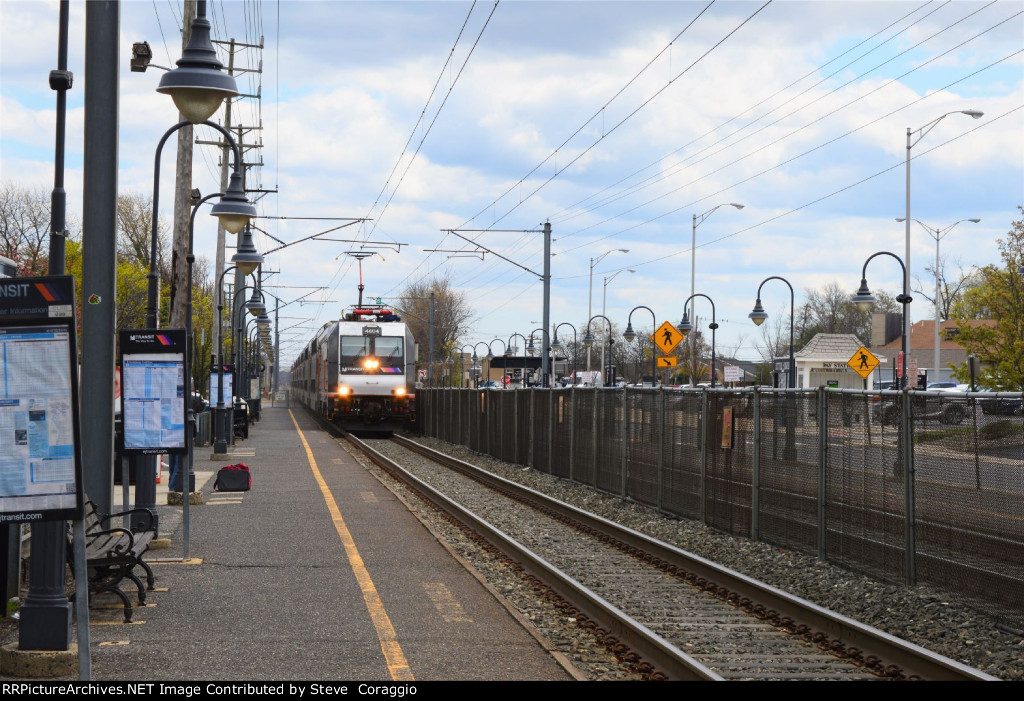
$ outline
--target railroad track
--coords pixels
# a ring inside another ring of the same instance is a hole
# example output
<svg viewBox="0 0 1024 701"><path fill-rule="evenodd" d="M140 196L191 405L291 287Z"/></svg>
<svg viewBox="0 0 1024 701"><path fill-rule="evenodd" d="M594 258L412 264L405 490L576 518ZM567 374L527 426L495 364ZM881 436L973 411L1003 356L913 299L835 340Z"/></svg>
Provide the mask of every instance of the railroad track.
<svg viewBox="0 0 1024 701"><path fill-rule="evenodd" d="M473 466L401 438L365 442L346 435L373 462L407 484L440 509L481 536L549 590L567 616L594 632L607 646L651 679L747 680L877 680L881 679L988 680L992 677L668 545L505 480Z"/></svg>

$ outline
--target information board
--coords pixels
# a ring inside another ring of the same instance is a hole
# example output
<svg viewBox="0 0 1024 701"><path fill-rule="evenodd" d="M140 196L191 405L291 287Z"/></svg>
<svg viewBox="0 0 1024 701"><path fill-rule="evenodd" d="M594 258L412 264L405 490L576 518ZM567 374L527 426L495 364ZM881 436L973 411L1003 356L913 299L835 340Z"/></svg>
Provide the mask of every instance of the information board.
<svg viewBox="0 0 1024 701"><path fill-rule="evenodd" d="M122 451L126 454L181 454L187 452L186 437L186 391L185 386L186 338L184 329L142 329L120 331L121 389L123 440Z"/></svg>
<svg viewBox="0 0 1024 701"><path fill-rule="evenodd" d="M79 442L78 377L74 285L72 276L5 279L0 286L0 522L75 520L81 518L83 500L81 458Z"/></svg>
<svg viewBox="0 0 1024 701"><path fill-rule="evenodd" d="M225 365L223 370L224 386L223 402L225 408L232 408L234 370L233 365ZM215 366L211 371L209 382L209 389L208 400L211 408L216 408L218 403L219 391L219 375Z"/></svg>

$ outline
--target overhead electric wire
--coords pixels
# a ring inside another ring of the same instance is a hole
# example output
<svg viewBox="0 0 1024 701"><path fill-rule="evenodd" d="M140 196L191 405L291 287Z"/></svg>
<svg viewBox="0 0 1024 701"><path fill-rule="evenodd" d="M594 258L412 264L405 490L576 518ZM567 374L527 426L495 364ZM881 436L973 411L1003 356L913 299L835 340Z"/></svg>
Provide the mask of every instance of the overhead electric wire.
<svg viewBox="0 0 1024 701"><path fill-rule="evenodd" d="M714 4L715 0L711 0L673 39L668 45L664 48L636 74L600 108L568 137L556 149L533 168L515 184L475 215L468 219L456 228L460 228L473 221L499 202L503 198L522 184L531 175L557 154L560 150L587 127L592 122L630 85L634 82L676 41ZM427 261L425 259L408 274L388 291L390 293L403 284ZM433 248L438 248L443 244L448 235L444 235ZM425 277L421 276L417 281L421 281ZM499 220L495 220L492 225L496 224ZM510 213L508 211L502 218Z"/></svg>
<svg viewBox="0 0 1024 701"><path fill-rule="evenodd" d="M747 108L743 111L700 135L676 149L593 194L566 207L550 216L550 221L561 223L577 215L562 217L558 215L571 211L603 193L625 182L644 171L655 167L668 158L721 129L755 109L765 104L806 79L818 73L822 70L922 9L936 0L929 0L925 4L902 16L832 59L816 67L804 75ZM927 18L953 1L949 0L927 14L892 35L869 50L775 108L757 117L729 136L733 135L755 124L776 110L824 82L834 75L866 57L911 28L917 23ZM636 184L631 189L636 189Z"/></svg>
<svg viewBox="0 0 1024 701"><path fill-rule="evenodd" d="M905 160L900 161L873 174L803 204L759 222L733 232L702 243L696 247L701 248L730 239L791 215L863 184L905 165ZM972 133L990 126L1016 112L1024 109L1024 103L1007 111L979 125L945 141L913 155L910 160L917 160ZM628 267L634 269L660 262L688 253L693 249L687 248L641 262L630 262ZM525 293L525 289L519 295L508 297L499 305L480 317L485 318ZM587 275L552 278L556 280L581 279ZM658 218L676 213L683 207L663 214ZM1023 49L1011 55L1015 56L1024 53Z"/></svg>
<svg viewBox="0 0 1024 701"><path fill-rule="evenodd" d="M642 182L600 202L597 207L612 203L628 195L637 192L706 160L718 155L830 96L926 42L941 34L996 2L994 0L986 6L962 18L918 43L816 98L810 102L784 115L736 141L689 164L679 163L670 171ZM889 80L884 83L783 136L750 152L745 155L682 186L676 188L648 202L654 201L688 186L777 144L786 139L856 103L896 83L901 79L923 68L968 43L993 30L1014 17L1009 17L972 37L916 66L910 70ZM689 160L730 138L747 127L743 127L714 143L707 146L683 160ZM586 230L591 227L585 228L561 238L566 238ZM566 221L579 215L574 215L561 221Z"/></svg>

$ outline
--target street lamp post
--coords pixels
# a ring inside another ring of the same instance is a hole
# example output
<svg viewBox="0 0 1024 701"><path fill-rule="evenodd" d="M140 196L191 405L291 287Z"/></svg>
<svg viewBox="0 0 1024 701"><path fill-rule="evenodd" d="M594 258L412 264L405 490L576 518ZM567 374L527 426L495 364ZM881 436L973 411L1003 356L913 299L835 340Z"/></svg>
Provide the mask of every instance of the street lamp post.
<svg viewBox="0 0 1024 701"><path fill-rule="evenodd" d="M507 350L507 354L511 354L513 346L512 343L513 338L518 337L522 339L524 344L523 359L523 365L521 377L522 388L526 389L526 376L527 372L526 353L526 347L527 341L526 337L518 333L512 333L510 336L506 345Z"/></svg>
<svg viewBox="0 0 1024 701"><path fill-rule="evenodd" d="M905 292L910 289L911 251L911 171L910 167L912 147L917 143L941 121L946 117L953 114L964 114L976 119L981 118L984 113L976 110L958 110L949 112L935 119L916 130L907 127L906 156L905 218L905 259L900 263L904 265L904 284ZM910 319L904 306L904 335L910 336ZM914 135L918 136L914 139Z"/></svg>
<svg viewBox="0 0 1024 701"><path fill-rule="evenodd" d="M696 228L718 209L725 206L730 206L740 210L744 208L744 205L736 203L722 203L699 215L694 214L692 219L691 240L691 293L690 298L697 296L695 292L695 261L696 239ZM691 357L695 356L696 346L695 338L691 346ZM695 385L691 376L691 387ZM712 371L712 383L714 383L714 377Z"/></svg>
<svg viewBox="0 0 1024 701"><path fill-rule="evenodd" d="M459 350L460 378L460 386L465 386L464 383L466 379L464 371L465 349L473 347L469 344L464 344ZM475 355L475 348L474 353Z"/></svg>
<svg viewBox="0 0 1024 701"><path fill-rule="evenodd" d="M940 280L939 276L940 264L940 240L960 223L964 221L975 223L980 223L980 218L971 218L964 220L960 220L942 229L931 227L917 219L913 219L921 226L934 238L936 243L935 276L935 290L934 303L935 311L934 334L934 352L933 365L935 374L933 381L940 381L940 336L939 329L941 321L940 304ZM895 220L902 223L905 218L899 217Z"/></svg>
<svg viewBox="0 0 1024 701"><path fill-rule="evenodd" d="M577 376L577 332L575 326L568 322L563 322L556 325L554 331L554 339L551 345L552 350L557 352L562 349L562 345L559 341L558 336L558 329L562 326L568 326L572 329L574 334L573 351L573 363L572 384L575 385Z"/></svg>
<svg viewBox="0 0 1024 701"><path fill-rule="evenodd" d="M611 249L597 257L590 259L590 272L589 281L588 304L588 319L592 318L592 294L593 272L595 266L606 256L614 252L628 253L630 249ZM588 346L587 355L587 370L591 370L591 359L590 350Z"/></svg>
<svg viewBox="0 0 1024 701"><path fill-rule="evenodd" d="M529 341L526 347L526 353L531 356L537 355L543 360L545 350L543 348L545 336L545 331L543 327L534 328L530 333ZM534 344L534 334L540 331L540 335L542 348L539 353L538 350Z"/></svg>
<svg viewBox="0 0 1024 701"><path fill-rule="evenodd" d="M493 364L493 358L496 357L493 353L491 346L494 342L502 343L503 347L502 356L505 360L503 362L507 364L507 359L509 356L507 344L502 339L496 338L491 341L488 345L489 351L488 355L489 361L489 369ZM504 376L507 375L507 365L503 365L503 379L502 384L504 387Z"/></svg>
<svg viewBox="0 0 1024 701"><path fill-rule="evenodd" d="M226 456L227 448L226 410L224 403L224 385L223 338L221 334L218 338L217 364L218 380L218 400L215 412L216 416L215 421L214 456ZM223 282L225 274L239 267L246 276L254 272L259 263L251 260L235 261L235 265L226 268L218 279L217 288L217 316L214 323L221 323L223 311ZM234 321L234 314L232 314L232 324ZM237 253L235 258L240 257Z"/></svg>
<svg viewBox="0 0 1024 701"><path fill-rule="evenodd" d="M620 269L609 276L605 277L603 282L602 305L601 315L606 315L606 298L607 288L613 279L623 272L635 273L635 270L631 269ZM602 348L602 368L605 363L603 347Z"/></svg>
<svg viewBox="0 0 1024 701"><path fill-rule="evenodd" d="M851 299L860 311L865 312L869 311L874 304L876 299L869 289L866 282L866 269L869 262L874 258L880 255L887 255L898 261L905 274L906 268L903 261L897 255L890 252L881 251L873 254L865 261L862 270L862 278L860 287L857 292ZM903 369L899 384L901 389L906 387L907 381L906 365L908 360L908 336L905 323L901 337L901 351L903 358ZM906 275L904 274L903 293L896 297L896 301L902 305L902 313L905 319L908 314L907 307L912 301L909 291Z"/></svg>
<svg viewBox="0 0 1024 701"><path fill-rule="evenodd" d="M763 280L759 285L754 309L748 316L757 326L761 325L768 317L761 304L761 289L767 281L775 279L784 282L789 288L791 295L791 312L789 350L789 365L787 386L794 389L797 385L796 380L794 346L794 319L795 299L794 290L788 280L779 276L771 276ZM786 433L784 451L784 459L792 460L796 458L795 431L795 417L790 411L785 416Z"/></svg>
<svg viewBox="0 0 1024 701"><path fill-rule="evenodd" d="M638 309L644 308L652 314L652 334L656 329L656 315L649 307L642 305L638 305L631 310L628 318L627 327L623 334L627 342L631 342L637 337L631 325L631 321L632 313ZM657 383L656 368L656 354L654 345L652 343L652 386Z"/></svg>
<svg viewBox="0 0 1024 701"><path fill-rule="evenodd" d="M608 352L609 362L611 361L612 329L612 325L609 319L603 315L595 315L588 320L586 333L583 339L583 343L586 348L591 348L595 341L590 330L590 324L595 319L604 319L608 327ZM612 386L612 381L609 376L605 378L604 386L608 387Z"/></svg>
<svg viewBox="0 0 1024 701"><path fill-rule="evenodd" d="M493 357L487 343L482 341L475 344L474 343L472 360L477 371L475 384L478 389L480 385L480 378L482 374L482 364L476 350L478 346L482 344L489 348L488 356L484 357Z"/></svg>
<svg viewBox="0 0 1024 701"><path fill-rule="evenodd" d="M758 288L756 302L753 310L748 316L756 326L760 326L769 317L762 307L761 298L761 289L768 280L779 280L785 283L789 288L791 295L791 310L789 352L789 368L787 386L791 388L796 388L796 379L794 345L794 320L795 298L792 285L785 278L778 276L770 276L762 281Z"/></svg>
<svg viewBox="0 0 1024 701"><path fill-rule="evenodd" d="M712 344L710 374L711 377L710 384L713 389L716 385L715 367L716 357L715 359L716 348L715 332L718 326L715 320L716 316L715 305L712 299L708 296L702 293L694 293L684 303L684 314L678 329L684 337L694 329L694 325L689 320L687 304L696 297L703 297L711 303L712 309L712 322L709 326L712 332ZM694 342L691 358L692 366L696 369L697 361L695 353L695 344ZM692 376L697 373L691 373L691 387L694 384Z"/></svg>

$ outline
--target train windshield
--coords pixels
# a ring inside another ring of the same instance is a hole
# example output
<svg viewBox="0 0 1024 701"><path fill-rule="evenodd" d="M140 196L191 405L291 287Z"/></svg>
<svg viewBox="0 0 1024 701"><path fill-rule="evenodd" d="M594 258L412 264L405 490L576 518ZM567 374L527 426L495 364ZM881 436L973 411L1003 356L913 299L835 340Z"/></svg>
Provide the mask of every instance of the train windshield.
<svg viewBox="0 0 1024 701"><path fill-rule="evenodd" d="M403 351L404 341L403 337L395 336L391 337L385 336L374 338L374 353L380 361L380 370L384 373L404 373Z"/></svg>
<svg viewBox="0 0 1024 701"><path fill-rule="evenodd" d="M339 370L341 374L365 374L367 371L364 365L365 358L373 356L379 361L379 372L391 374L404 374L404 337L386 337L341 336L340 361Z"/></svg>
<svg viewBox="0 0 1024 701"><path fill-rule="evenodd" d="M340 363L339 371L343 374L364 374L363 362L364 358L371 354L370 345L370 338L359 336L341 336Z"/></svg>

